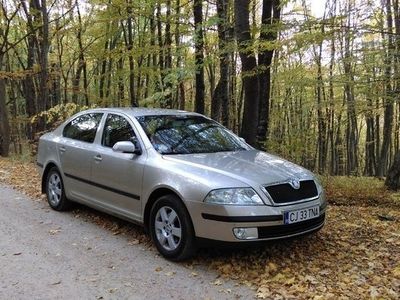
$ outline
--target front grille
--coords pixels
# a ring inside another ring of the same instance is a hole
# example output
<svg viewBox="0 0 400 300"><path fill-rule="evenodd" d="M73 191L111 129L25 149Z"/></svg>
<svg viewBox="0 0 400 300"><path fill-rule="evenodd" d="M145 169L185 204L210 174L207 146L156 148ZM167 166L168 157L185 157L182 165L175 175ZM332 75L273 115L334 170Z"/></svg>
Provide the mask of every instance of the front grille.
<svg viewBox="0 0 400 300"><path fill-rule="evenodd" d="M275 204L276 203L288 203L297 201L316 197L318 194L317 188L313 180L306 180L304 181L300 181L300 185L299 189L293 188L289 183L277 184L278 185L265 186L266 191L268 192Z"/></svg>
<svg viewBox="0 0 400 300"><path fill-rule="evenodd" d="M316 218L298 223L282 225L258 227L258 239L269 238L276 238L283 237L289 235L301 234L301 233L309 230L316 229L324 223L325 217L325 213Z"/></svg>

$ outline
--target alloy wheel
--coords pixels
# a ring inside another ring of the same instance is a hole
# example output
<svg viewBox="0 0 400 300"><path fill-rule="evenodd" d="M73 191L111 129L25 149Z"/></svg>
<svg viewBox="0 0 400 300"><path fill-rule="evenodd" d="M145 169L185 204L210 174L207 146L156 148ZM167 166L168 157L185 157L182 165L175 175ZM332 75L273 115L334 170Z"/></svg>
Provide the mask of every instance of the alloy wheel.
<svg viewBox="0 0 400 300"><path fill-rule="evenodd" d="M182 236L182 229L181 222L175 210L167 206L163 206L158 210L155 218L155 222L154 226L157 239L161 246L168 251L172 251L178 248L180 244Z"/></svg>
<svg viewBox="0 0 400 300"><path fill-rule="evenodd" d="M57 206L60 202L62 197L62 184L60 176L56 173L52 173L54 174L51 174L48 180L48 193L49 201L53 206Z"/></svg>

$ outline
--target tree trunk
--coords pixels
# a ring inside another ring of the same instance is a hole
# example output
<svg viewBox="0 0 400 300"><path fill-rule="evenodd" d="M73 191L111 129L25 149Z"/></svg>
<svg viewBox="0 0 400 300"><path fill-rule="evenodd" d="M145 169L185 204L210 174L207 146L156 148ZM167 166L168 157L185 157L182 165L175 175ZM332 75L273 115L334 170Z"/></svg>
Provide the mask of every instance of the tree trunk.
<svg viewBox="0 0 400 300"><path fill-rule="evenodd" d="M400 188L400 152L398 152L395 157L394 161L391 167L389 168L386 179L385 184L389 189L396 191Z"/></svg>
<svg viewBox="0 0 400 300"><path fill-rule="evenodd" d="M317 97L317 107L318 129L318 171L321 175L326 171L327 149L327 134L326 115L324 115L323 111L324 85L322 71L322 42L319 46L319 52L317 56L317 85L316 89ZM322 31L324 32L324 27L322 27Z"/></svg>
<svg viewBox="0 0 400 300"><path fill-rule="evenodd" d="M217 1L218 27L218 38L219 60L220 77L212 96L211 109L211 117L216 120L221 121L223 125L227 126L229 122L229 86L228 88L229 78L230 54L227 50L226 45L228 41L228 21L228 11L229 7L228 6L229 2L226 0Z"/></svg>
<svg viewBox="0 0 400 300"><path fill-rule="evenodd" d="M131 105L132 107L136 107L139 105L135 96L134 77L134 61L133 56L131 52L133 51L133 35L132 14L132 4L131 0L127 0L127 10L128 14L127 27L128 34L127 35L127 47L129 63L129 92Z"/></svg>
<svg viewBox="0 0 400 300"><path fill-rule="evenodd" d="M49 109L49 105L48 98L49 92L47 84L48 80L48 65L49 41L49 17L48 13L46 0L42 0L41 5L37 4L38 7L40 7L41 17L41 28L39 31L39 36L40 52L39 61L40 67L39 80L40 84L38 98L38 111L41 112ZM39 124L39 130L43 130L45 128L45 124Z"/></svg>
<svg viewBox="0 0 400 300"><path fill-rule="evenodd" d="M181 12L181 4L180 0L176 0L175 13L175 20L176 24L175 31L175 47L177 55L176 62L176 68L181 74L182 63L183 54L182 56L180 28L179 20ZM177 107L181 110L185 110L185 91L184 78L182 75L178 76L178 87L176 90L176 102L175 100L176 106L173 107Z"/></svg>
<svg viewBox="0 0 400 300"><path fill-rule="evenodd" d="M204 101L205 94L204 71L204 55L203 51L204 46L203 29L203 21L202 0L194 0L194 4L193 9L194 13L195 33L194 37L195 41L195 64L196 68L195 83L196 84L195 91L195 104L194 110L199 113L204 114L205 110L205 99Z"/></svg>
<svg viewBox="0 0 400 300"><path fill-rule="evenodd" d="M163 42L162 31L161 12L161 5L159 1L157 4L156 14L157 26L157 38L159 49L159 62L158 60L160 72L163 73L164 67L165 67L164 62L164 55Z"/></svg>
<svg viewBox="0 0 400 300"><path fill-rule="evenodd" d="M154 7L151 12L150 21L150 49L153 49L148 53L147 62L147 68L150 69L150 65L153 69L156 69L157 61L157 55L155 49L156 40L155 36L156 26L154 12ZM145 89L144 98L147 98L151 92L149 86L150 88L150 76L149 72L146 72L146 84L147 88Z"/></svg>
<svg viewBox="0 0 400 300"><path fill-rule="evenodd" d="M164 46L165 50L165 67L163 81L165 81L165 76L171 72L172 64L172 48L171 50L172 45L171 24L171 0L166 0L166 13L165 36L165 42ZM167 80L167 82L163 82L164 88L170 91L165 94L164 103L166 108L172 108L172 92L173 88L171 80Z"/></svg>
<svg viewBox="0 0 400 300"><path fill-rule="evenodd" d="M9 155L10 135L10 130L7 110L6 101L6 92L5 79L1 78L0 79L0 156L6 157ZM1 67L1 63L0 61L0 65Z"/></svg>
<svg viewBox="0 0 400 300"><path fill-rule="evenodd" d="M375 145L374 141L376 137L375 136L375 128L373 112L374 107L373 106L373 101L371 97L367 95L367 100L366 125L367 126L366 130L365 153L365 165L364 176L374 176L376 172L375 168L376 164L375 149ZM368 86L372 86L371 85L369 77L367 80ZM376 76L373 74L374 78Z"/></svg>
<svg viewBox="0 0 400 300"><path fill-rule="evenodd" d="M334 70L336 53L335 40L335 36L332 34L330 52L329 75L329 110L328 117L329 115L328 122L328 138L330 145L330 174L333 175L335 171L336 152L335 147L334 140L335 118L335 105L334 80ZM335 21L334 16L336 12L336 1L334 1L333 7L330 13L331 25L333 26Z"/></svg>
<svg viewBox="0 0 400 300"><path fill-rule="evenodd" d="M23 79L23 90L25 101L27 114L30 117L34 116L37 112L36 103L36 92L34 84L33 75L29 74ZM35 33L31 32L27 37L27 61L26 70L33 72L33 67L35 63ZM22 5L24 5L26 12L26 16L30 25L28 30L32 30L31 25L33 28L32 21L32 15L28 13L25 1L22 1ZM27 135L29 139L33 139L33 133L30 129ZM31 0L31 8L33 2Z"/></svg>
<svg viewBox="0 0 400 300"><path fill-rule="evenodd" d="M79 28L78 26L76 35L79 48L78 64L77 69L73 81L73 102L78 103L78 97L80 93L80 87L79 89L80 84L81 74L83 71L83 82L85 105L89 105L88 90L87 73L86 62L84 54L84 51L82 39L82 34L83 30L82 26L82 22L79 5L79 1L76 1L75 6L76 4L78 18Z"/></svg>
<svg viewBox="0 0 400 300"><path fill-rule="evenodd" d="M393 63L393 58L392 60L394 50L393 37L393 22L391 6L391 0L386 0L387 27L388 33L388 52L386 56L385 67L386 92L384 100L384 115L383 134L383 138L378 169L378 176L384 176L386 172L388 163L388 159L390 147L390 143L392 138L393 116L394 112L394 105L393 100L394 94L392 90L391 78L392 70L391 64Z"/></svg>
<svg viewBox="0 0 400 300"><path fill-rule="evenodd" d="M351 50L351 38L350 27L352 26L350 14L347 17L347 25L345 31L345 46L343 60L343 68L346 79L344 86L345 97L347 106L347 116L346 139L347 163L347 175L357 175L358 169L358 134L357 123L356 106L354 92L354 75L352 67L352 60L354 59ZM347 8L349 13L352 8L350 1Z"/></svg>
<svg viewBox="0 0 400 300"><path fill-rule="evenodd" d="M106 58L108 54L107 54L109 50L109 39L107 36L107 38L104 45L104 56L101 62L100 78L99 83L99 97L102 101L101 102L102 105L104 105L104 100L103 102L104 96L104 89L106 73L107 62L107 58ZM109 25L107 25L107 32L108 34L108 29Z"/></svg>
<svg viewBox="0 0 400 300"><path fill-rule="evenodd" d="M249 21L249 6L250 0L235 0L234 3L236 36L237 40L239 53L242 65L242 79L244 91L244 104L241 131L241 136L251 145L255 146L259 113L258 88L258 84L257 75L255 74L257 65L255 56L253 51L251 48L251 39Z"/></svg>
<svg viewBox="0 0 400 300"><path fill-rule="evenodd" d="M269 124L270 106L271 80L271 66L274 50L272 47L271 50L259 49L258 60L259 75L258 73L259 90L258 94L259 98L258 102L259 110L259 117L257 129L257 144L260 149L265 149L265 145L268 133ZM281 8L280 0L263 0L263 6L261 24L260 42L265 41L272 42L276 40L278 35L276 26L280 19Z"/></svg>

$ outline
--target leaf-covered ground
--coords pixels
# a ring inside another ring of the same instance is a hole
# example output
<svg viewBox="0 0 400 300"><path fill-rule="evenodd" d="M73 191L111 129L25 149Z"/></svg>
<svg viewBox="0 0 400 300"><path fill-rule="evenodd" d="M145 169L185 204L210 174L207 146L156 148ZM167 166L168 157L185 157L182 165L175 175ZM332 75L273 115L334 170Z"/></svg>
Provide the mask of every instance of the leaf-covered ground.
<svg viewBox="0 0 400 300"><path fill-rule="evenodd" d="M209 284L221 285L221 292L231 293L223 288L225 279L233 279L254 289L255 297L269 299L361 299L366 298L399 299L400 291L400 198L398 194L392 194L383 189L383 183L377 180L358 178L330 178L326 187L329 200L333 205L329 206L326 226L318 233L298 240L272 243L248 249L208 249L199 251L198 256L191 261L185 263L188 268L193 268L193 277L197 267L206 267L217 271L219 278ZM45 201L40 192L40 179L33 163L23 163L16 160L0 159L0 182L6 183L36 199ZM139 228L128 223L83 207L79 206L73 213L108 229L114 234L125 234L132 245L140 243L152 249L148 236Z"/></svg>

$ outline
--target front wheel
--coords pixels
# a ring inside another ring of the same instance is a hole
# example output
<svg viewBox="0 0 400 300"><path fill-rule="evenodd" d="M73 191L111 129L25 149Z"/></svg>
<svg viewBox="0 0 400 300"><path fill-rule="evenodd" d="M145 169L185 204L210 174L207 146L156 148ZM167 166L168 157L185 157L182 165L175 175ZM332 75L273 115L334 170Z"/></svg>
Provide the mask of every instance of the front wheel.
<svg viewBox="0 0 400 300"><path fill-rule="evenodd" d="M160 253L165 257L171 260L180 261L188 258L194 254L195 250L195 240L193 226L189 215L185 207L180 200L180 199L173 195L167 195L159 198L154 204L150 213L150 232L152 239Z"/></svg>
<svg viewBox="0 0 400 300"><path fill-rule="evenodd" d="M66 198L65 194L63 181L60 173L56 167L52 167L49 171L47 175L46 182L46 193L48 202L51 208L58 211L61 211L69 209L71 205L70 201Z"/></svg>

